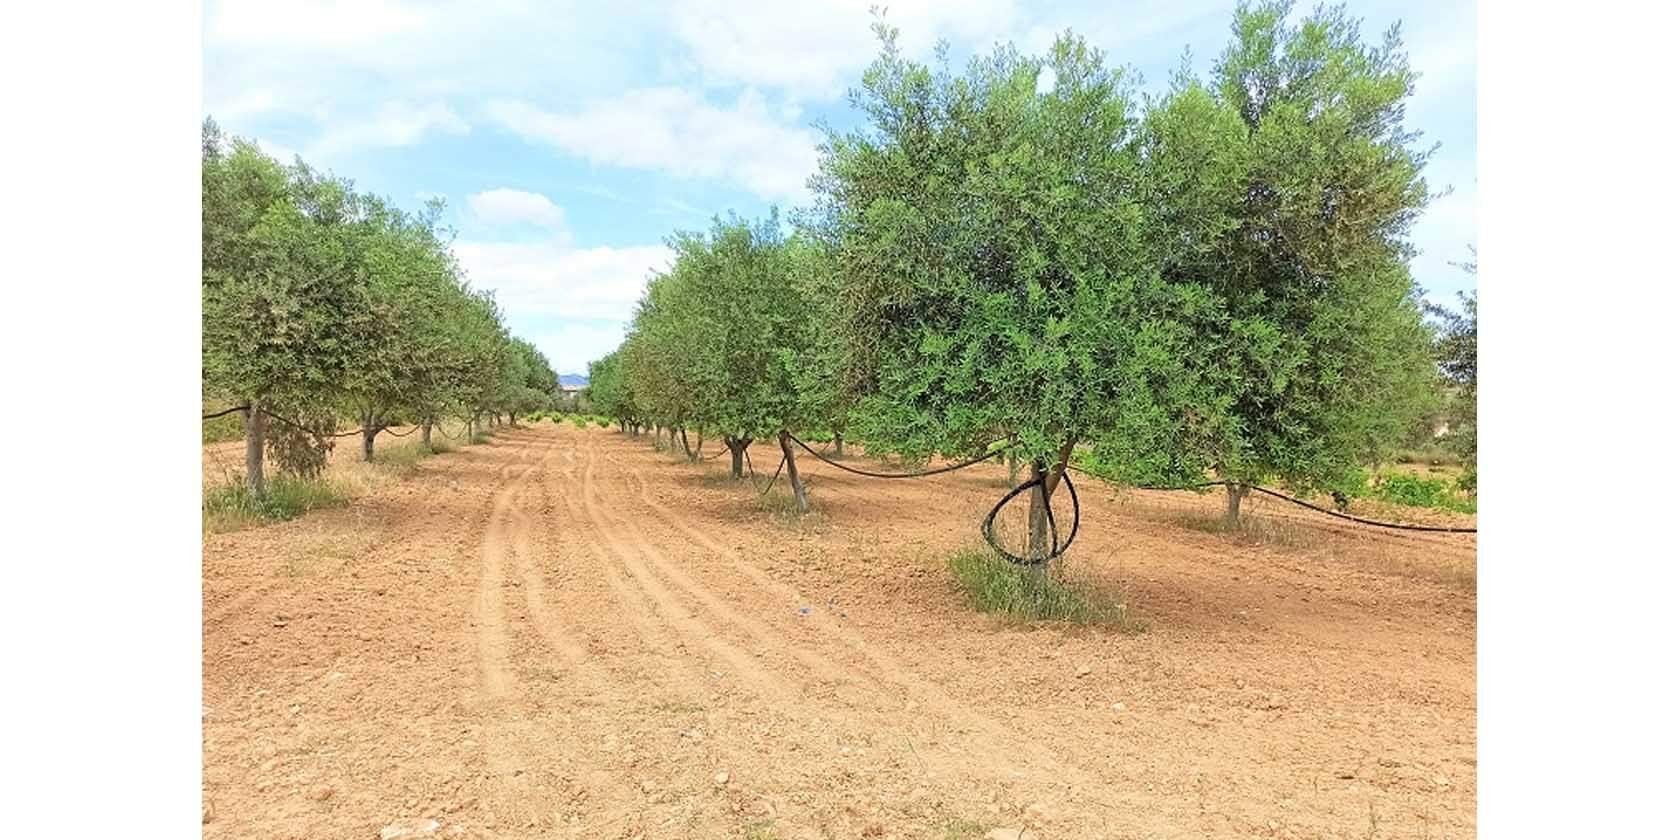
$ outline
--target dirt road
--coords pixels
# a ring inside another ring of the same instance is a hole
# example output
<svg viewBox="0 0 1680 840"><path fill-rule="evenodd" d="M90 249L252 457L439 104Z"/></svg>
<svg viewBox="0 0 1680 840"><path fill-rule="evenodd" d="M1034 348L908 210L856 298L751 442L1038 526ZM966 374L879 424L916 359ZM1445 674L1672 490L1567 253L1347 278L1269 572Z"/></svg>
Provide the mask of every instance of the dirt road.
<svg viewBox="0 0 1680 840"><path fill-rule="evenodd" d="M1003 468L990 465L925 481L878 483L804 459L816 513L800 521L719 476L725 459L692 466L614 431L547 425L501 432L493 443L426 459L413 473L340 508L269 526L204 537L204 788L207 837L780 837L982 837L995 828L1029 828L1035 837L1473 837L1476 824L1474 538L1372 534L1265 506L1260 515L1278 526L1257 536L1208 532L1223 499L1182 494L1121 494L1085 485L1085 521L1070 561L1149 622L1146 633L1007 625L968 610L941 564L948 550L974 541L977 520L1002 492Z"/></svg>

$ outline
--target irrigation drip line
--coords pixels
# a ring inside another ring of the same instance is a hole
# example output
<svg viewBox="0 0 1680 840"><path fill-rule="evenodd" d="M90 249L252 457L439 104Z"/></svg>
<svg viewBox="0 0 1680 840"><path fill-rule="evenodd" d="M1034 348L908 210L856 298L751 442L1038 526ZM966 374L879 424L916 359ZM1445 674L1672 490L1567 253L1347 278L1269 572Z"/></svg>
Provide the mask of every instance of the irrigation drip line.
<svg viewBox="0 0 1680 840"><path fill-rule="evenodd" d="M1294 497L1259 486L1254 486L1251 488L1268 495L1338 518L1372 526L1401 530L1447 533L1478 533L1476 528L1413 525L1401 523L1390 523L1367 519L1324 508Z"/></svg>
<svg viewBox="0 0 1680 840"><path fill-rule="evenodd" d="M214 419L237 412L245 411L249 409L250 405L241 405L218 412L202 416L202 421L206 421Z"/></svg>
<svg viewBox="0 0 1680 840"><path fill-rule="evenodd" d="M442 422L435 422L433 427L447 438L453 440L460 440L462 435L466 433L468 423L464 425L460 434L456 435L450 435L447 431Z"/></svg>
<svg viewBox="0 0 1680 840"><path fill-rule="evenodd" d="M1047 472L1039 477L1025 481L997 502L982 522L982 534L989 545L1009 562L1027 566L1044 564L1064 553L1074 543L1080 523L1080 503L1070 475L1064 469L1060 481L1066 485L1072 505L1073 515L1072 525L1066 542L1059 542L1053 507L1045 490L1045 481L1052 474ZM1045 501L1045 511L1049 529L1049 540L1052 550L1043 558L1034 558L1015 554L1003 548L995 539L995 518L1008 502L1021 493L1033 487L1038 488L1041 496Z"/></svg>
<svg viewBox="0 0 1680 840"><path fill-rule="evenodd" d="M983 520L981 526L982 536L990 546L1008 561L1020 565L1040 565L1063 554L1073 544L1080 522L1080 505L1071 480L1064 470L1062 479L1067 485L1073 508L1073 521L1066 542L1059 540L1053 509L1044 490L1047 474L1024 482L998 501ZM1039 558L1018 555L1000 546L995 535L995 518L1007 503L1023 492L1037 486L1045 500L1046 517L1048 521L1051 550L1046 556ZM910 473L881 473L853 468L826 457L791 432L788 437L810 454L825 463L847 472L868 477L888 479L920 478L960 470L989 460L999 454L992 447L1010 438L1000 438L985 445L983 454L963 462L938 468Z"/></svg>
<svg viewBox="0 0 1680 840"><path fill-rule="evenodd" d="M298 422L276 414L260 407L258 411L270 418L281 422L294 428L321 439L348 437L362 433L362 429L358 428L350 431L334 434L322 434L310 429Z"/></svg>
<svg viewBox="0 0 1680 840"><path fill-rule="evenodd" d="M326 439L347 437L364 433L363 429L359 428L344 432L332 434L322 434L306 427L300 423L259 407L258 411L264 415L322 440ZM211 414L203 415L202 420L206 421L237 412L250 410L250 405L242 405ZM379 433L385 433L394 437L404 437L412 434L419 429L418 425L406 432L399 433L390 431L390 426L381 426ZM451 436L444 430L444 435L459 440L458 436ZM435 424L434 428L442 429L441 424Z"/></svg>
<svg viewBox="0 0 1680 840"><path fill-rule="evenodd" d="M1001 438L986 444L987 451L983 454L967 461L934 469L909 473L881 473L854 468L834 461L816 450L796 436L790 433L789 438L815 457L828 464L844 471L868 477L887 479L919 478L959 470L977 464L995 457L998 453L989 449L996 444L1009 439Z"/></svg>
<svg viewBox="0 0 1680 840"><path fill-rule="evenodd" d="M1270 496L1337 518L1369 526L1399 530L1442 533L1477 533L1477 528L1469 527L1431 526L1379 521L1356 516L1329 509L1263 486L1250 484L1244 486ZM1228 483L1223 481L1210 481L1190 485L1170 486L1139 485L1132 489L1159 491L1195 490L1216 486L1222 486ZM1075 466L1070 463L1068 468L1110 483L1121 483L1095 473Z"/></svg>
<svg viewBox="0 0 1680 840"><path fill-rule="evenodd" d="M787 457L785 453L781 459L775 472L760 492L761 496L766 495L769 491L775 485L776 481L787 462Z"/></svg>
<svg viewBox="0 0 1680 840"><path fill-rule="evenodd" d="M260 407L258 411L268 417L311 435L320 440L342 438L363 434L365 429L359 428L333 434L322 434L310 429L298 422L276 414ZM399 433L390 431L390 425L384 425L374 434L385 433L395 437L402 437L410 435L419 430L419 425L405 432Z"/></svg>

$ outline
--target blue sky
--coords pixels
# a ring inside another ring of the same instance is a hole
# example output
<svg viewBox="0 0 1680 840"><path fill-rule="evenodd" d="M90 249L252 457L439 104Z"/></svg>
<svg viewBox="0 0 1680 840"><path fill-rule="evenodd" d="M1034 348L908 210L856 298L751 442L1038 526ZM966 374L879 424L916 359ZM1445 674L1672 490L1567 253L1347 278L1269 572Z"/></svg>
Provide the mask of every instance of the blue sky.
<svg viewBox="0 0 1680 840"><path fill-rule="evenodd" d="M818 120L842 129L857 124L844 95L876 52L867 0L856 2L584 3L489 1L211 2L204 4L204 109L227 129L288 160L294 154L414 208L431 195L448 200L456 251L476 286L495 289L513 330L537 343L561 373L575 371L615 347L647 275L669 264L663 241L672 230L704 228L712 215L734 210L749 216L806 203L805 178L815 167ZM1476 241L1476 36L1473 4L1387 1L1348 3L1372 43L1397 20L1419 82L1408 108L1408 124L1440 147L1426 172L1433 191L1453 191L1432 204L1414 230L1414 275L1434 301L1451 302L1474 281L1454 266ZM1195 71L1204 74L1228 40L1233 1L1044 3L978 0L883 4L908 53L926 59L942 38L958 62L1003 40L1035 54L1068 27L1106 51L1109 62L1135 67L1149 92L1162 90L1188 48Z"/></svg>

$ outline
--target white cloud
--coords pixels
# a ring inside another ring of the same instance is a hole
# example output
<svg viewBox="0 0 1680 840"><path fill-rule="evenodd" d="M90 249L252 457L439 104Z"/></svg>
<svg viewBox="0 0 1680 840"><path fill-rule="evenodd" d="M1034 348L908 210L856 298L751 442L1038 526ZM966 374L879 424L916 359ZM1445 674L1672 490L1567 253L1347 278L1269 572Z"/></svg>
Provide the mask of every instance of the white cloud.
<svg viewBox="0 0 1680 840"><path fill-rule="evenodd" d="M466 200L467 205L477 219L489 225L505 225L530 224L548 228L560 228L564 223L564 211L545 195L508 188L499 188L470 195Z"/></svg>
<svg viewBox="0 0 1680 840"><path fill-rule="evenodd" d="M654 273L669 269L673 253L663 245L574 249L561 242L522 243L479 241L457 241L452 247L475 287L494 289L505 311L529 317L557 317L628 321L647 279Z"/></svg>
<svg viewBox="0 0 1680 840"><path fill-rule="evenodd" d="M682 3L676 7L670 24L708 82L778 89L789 98L836 99L878 53L871 25L870 6L886 5L886 22L901 29L900 45L913 55L927 52L938 39L986 44L1005 35L1018 17L1012 0L949 0L881 3L877 0L817 0L794 4L769 0L724 3Z"/></svg>
<svg viewBox="0 0 1680 840"><path fill-rule="evenodd" d="M218 103L210 110L220 119L237 119L274 110L277 106L277 96L272 90L265 88L239 92Z"/></svg>
<svg viewBox="0 0 1680 840"><path fill-rule="evenodd" d="M595 163L659 170L680 177L726 179L763 198L797 203L805 198L805 179L816 169L818 137L809 130L791 127L772 115L763 97L749 88L730 107L717 107L691 91L672 88L645 88L628 92L618 98L597 100L572 113L551 113L519 101L493 102L488 111L495 120L525 139L547 144Z"/></svg>
<svg viewBox="0 0 1680 840"><path fill-rule="evenodd" d="M284 165L291 166L298 154L295 150L288 146L258 138L252 140L264 154Z"/></svg>
<svg viewBox="0 0 1680 840"><path fill-rule="evenodd" d="M463 134L470 130L469 125L444 102L435 101L423 104L388 102L371 117L365 120L342 119L316 144L315 153L330 155L354 149L400 147L417 144L426 134L435 130L451 134Z"/></svg>
<svg viewBox="0 0 1680 840"><path fill-rule="evenodd" d="M205 34L208 39L232 44L269 46L280 44L305 47L328 48L350 47L425 28L433 20L430 13L413 5L380 0L291 0L285 3L265 2L261 0L227 0L207 5L205 11Z"/></svg>
<svg viewBox="0 0 1680 840"><path fill-rule="evenodd" d="M587 374L588 363L604 356L616 349L624 338L625 330L623 325L584 321L559 320L540 324L528 332L518 331L520 336L532 342L544 355L557 373Z"/></svg>

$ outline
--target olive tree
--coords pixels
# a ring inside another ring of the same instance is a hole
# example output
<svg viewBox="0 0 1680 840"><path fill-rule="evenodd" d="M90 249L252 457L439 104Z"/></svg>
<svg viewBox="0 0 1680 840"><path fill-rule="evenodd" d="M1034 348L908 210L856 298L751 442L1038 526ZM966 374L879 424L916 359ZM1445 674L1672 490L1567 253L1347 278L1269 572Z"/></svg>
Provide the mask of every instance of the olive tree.
<svg viewBox="0 0 1680 840"><path fill-rule="evenodd" d="M487 293L475 292L462 283L450 292L451 301L436 325L446 333L436 364L427 368L426 379L415 395L411 406L420 425L421 445L430 450L433 427L449 414L457 414L470 421L483 393L499 383L500 357L497 349L503 341L503 331L494 299Z"/></svg>
<svg viewBox="0 0 1680 840"><path fill-rule="evenodd" d="M507 351L497 377L498 388L493 411L508 414L509 423L514 424L518 415L546 409L553 405L558 389L558 377L544 355L530 341L516 337L509 337Z"/></svg>
<svg viewBox="0 0 1680 840"><path fill-rule="evenodd" d="M791 248L774 210L768 218L754 222L740 219L716 220L708 235L680 234L671 243L677 256L671 277L677 281L674 297L680 302L681 317L693 327L688 347L694 361L690 370L697 399L695 419L721 433L732 454L732 474L740 477L745 449L756 439L776 435L799 508L804 511L808 505L787 434L807 420L798 374L800 356L809 346L810 313L789 256Z"/></svg>
<svg viewBox="0 0 1680 840"><path fill-rule="evenodd" d="M344 240L299 204L296 177L249 142L227 138L211 120L204 121L201 166L202 199L202 372L205 391L246 405L246 485L253 496L266 494L263 455L268 412L280 407L315 409L340 381L350 356L341 335L352 283ZM338 189L322 189L315 201L340 204L348 198Z"/></svg>
<svg viewBox="0 0 1680 840"><path fill-rule="evenodd" d="M811 390L819 313L811 301L815 284L809 282L818 244L785 235L775 210L764 220L717 219L708 233L678 233L668 241L676 256L670 269L650 279L628 336L615 354L591 366L591 399L606 405L634 402L636 415L683 431L685 444L688 424L718 432L731 452L731 474L742 478L747 449L755 439L776 435L798 508L808 510L808 500L793 451L791 433L817 417L828 400Z"/></svg>
<svg viewBox="0 0 1680 840"><path fill-rule="evenodd" d="M963 74L910 62L899 50L893 30L877 26L884 48L851 98L869 122L861 131L828 134L814 187L819 201L811 225L834 254L846 370L861 395L851 425L866 445L916 456L970 454L1001 434L1029 465L1036 482L1028 519L1031 556L1049 555L1048 510L1075 445L1125 431L1162 442L1183 413L1171 385L1190 379L1186 371L1198 344L1186 317L1212 304L1209 296L1158 275L1142 236L1145 213L1137 195L1136 102L1128 79L1079 38L1064 34L1044 57L1027 57L1007 46L971 62Z"/></svg>
<svg viewBox="0 0 1680 840"><path fill-rule="evenodd" d="M352 306L342 330L354 361L346 368L340 391L361 425L364 460L372 460L375 439L401 412L413 412L425 403L449 364L449 307L461 303L456 271L435 231L436 204L430 213L414 217L373 196L359 196L347 209L326 208L321 221L350 230L356 281L351 298ZM305 183L329 183L300 164L300 173Z"/></svg>
<svg viewBox="0 0 1680 840"><path fill-rule="evenodd" d="M1441 325L1434 347L1437 362L1453 390L1447 408L1451 424L1450 443L1466 461L1473 482L1476 465L1477 349L1477 291L1458 294L1462 312L1434 304L1428 305L1427 311L1438 319ZM1467 274L1476 275L1477 263L1472 249L1472 259L1459 265Z"/></svg>
<svg viewBox="0 0 1680 840"><path fill-rule="evenodd" d="M1380 460L1431 407L1432 373L1418 295L1405 263L1412 253L1406 234L1429 196L1421 172L1428 155L1403 126L1404 103L1414 81L1394 29L1374 48L1361 43L1357 25L1339 9L1319 9L1291 26L1287 1L1238 9L1232 38L1206 86L1185 72L1146 120L1143 144L1150 244L1164 277L1208 291L1215 302L1198 379L1216 395L1177 434L1199 461L1227 483L1228 517L1234 521L1247 486L1274 478L1300 488L1331 488L1351 479L1362 461Z"/></svg>
<svg viewBox="0 0 1680 840"><path fill-rule="evenodd" d="M697 422L703 411L694 368L701 361L695 351L699 337L699 328L690 318L692 304L685 302L685 273L693 266L681 265L651 278L637 306L629 339L622 346L627 377L636 396L645 407L652 423L665 425L670 431L673 446L680 431L685 452L691 460L697 459L699 442L691 446L687 428L694 424L703 444L704 426Z"/></svg>
<svg viewBox="0 0 1680 840"><path fill-rule="evenodd" d="M622 348L588 364L588 381L583 395L601 413L618 421L621 432L628 433L635 418L624 373Z"/></svg>

